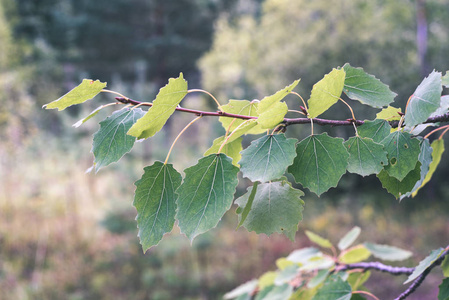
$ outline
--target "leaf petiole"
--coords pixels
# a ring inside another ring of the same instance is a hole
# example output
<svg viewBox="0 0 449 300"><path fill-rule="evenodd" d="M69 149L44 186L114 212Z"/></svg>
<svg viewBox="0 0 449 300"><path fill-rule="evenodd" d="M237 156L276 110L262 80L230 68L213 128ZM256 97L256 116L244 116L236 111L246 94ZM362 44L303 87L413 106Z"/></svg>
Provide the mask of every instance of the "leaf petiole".
<svg viewBox="0 0 449 300"><path fill-rule="evenodd" d="M202 116L198 116L198 117L194 119L188 124L184 127L175 139L170 148L166 158L164 162L164 164L167 164L169 158L172 151L174 147L174 146L182 134L195 122L201 118L202 118Z"/></svg>
<svg viewBox="0 0 449 300"><path fill-rule="evenodd" d="M216 98L209 92L205 90L199 89L191 89L186 92L188 93L197 92L201 92L206 94L210 96L215 102L217 105L218 109L222 112L224 112L220 104Z"/></svg>

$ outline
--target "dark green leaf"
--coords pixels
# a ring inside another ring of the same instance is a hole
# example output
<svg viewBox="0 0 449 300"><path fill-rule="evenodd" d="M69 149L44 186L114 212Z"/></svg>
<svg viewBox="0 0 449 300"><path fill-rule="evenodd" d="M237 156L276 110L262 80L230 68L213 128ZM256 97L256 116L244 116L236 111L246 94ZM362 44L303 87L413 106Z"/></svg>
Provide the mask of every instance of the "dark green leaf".
<svg viewBox="0 0 449 300"><path fill-rule="evenodd" d="M269 294L272 290L276 288L276 286L275 285L272 285L265 287L260 290L256 295L255 300L264 300L267 294Z"/></svg>
<svg viewBox="0 0 449 300"><path fill-rule="evenodd" d="M355 173L364 176L372 174L378 174L382 170L384 166L388 164L387 153L383 149L383 145L376 143L370 138L363 138L356 136L352 137L347 141L344 144L348 150L349 154L348 165L348 172Z"/></svg>
<svg viewBox="0 0 449 300"><path fill-rule="evenodd" d="M288 172L294 176L296 182L301 183L302 185L318 195L320 195L332 187L336 187L341 177L346 171L349 154L346 148L343 144L343 139L329 137L326 133L318 135L312 135L303 140L298 144L296 149L297 155L292 165L288 168Z"/></svg>
<svg viewBox="0 0 449 300"><path fill-rule="evenodd" d="M98 94L106 87L106 83L101 82L98 80L94 81L90 79L83 79L82 83L73 89L63 96L56 100L43 106L47 109L51 109L58 108L59 111L63 110L68 107L76 104L80 104L95 97Z"/></svg>
<svg viewBox="0 0 449 300"><path fill-rule="evenodd" d="M318 116L323 113L338 101L341 95L344 86L345 80L345 71L341 69L340 70L334 69L330 73L325 75L323 79L322 79L314 85L312 90L310 99L308 101L309 107L308 112L310 118L314 118Z"/></svg>
<svg viewBox="0 0 449 300"><path fill-rule="evenodd" d="M343 281L338 275L334 277L329 277L321 288L319 288L317 294L313 298L313 300L350 300L352 293L351 287L348 282Z"/></svg>
<svg viewBox="0 0 449 300"><path fill-rule="evenodd" d="M266 135L252 142L250 146L241 152L242 156L240 163L243 176L248 178L253 182L257 181L264 182L280 178L284 174L287 167L293 163L293 160L296 155L295 148L296 139L286 139L285 134L280 134L276 135Z"/></svg>
<svg viewBox="0 0 449 300"><path fill-rule="evenodd" d="M432 151L432 161L429 166L429 169L420 187L414 192L413 192L412 196L415 196L422 187L429 182L441 160L442 154L443 154L445 149L444 146L444 140L442 139L437 139L432 142L431 146L433 150Z"/></svg>
<svg viewBox="0 0 449 300"><path fill-rule="evenodd" d="M435 250L431 251L430 255L423 259L418 265L413 272L404 283L405 284L409 283L415 279L425 271L444 251L443 247Z"/></svg>
<svg viewBox="0 0 449 300"><path fill-rule="evenodd" d="M353 244L353 243L357 238L360 234L361 230L360 227L356 226L355 226L340 240L338 244L338 248L341 250L345 250L346 249L351 245Z"/></svg>
<svg viewBox="0 0 449 300"><path fill-rule="evenodd" d="M438 300L449 300L449 278L445 278L439 286Z"/></svg>
<svg viewBox="0 0 449 300"><path fill-rule="evenodd" d="M289 182L283 181L276 181L267 183L259 184L251 209L242 225L249 231L254 231L257 233L263 233L270 235L275 232L283 233L293 241L299 223L302 219L302 210L305 203L299 198L305 194L302 191L292 188ZM251 194L253 187L250 187L247 193L234 202L241 207L245 207Z"/></svg>
<svg viewBox="0 0 449 300"><path fill-rule="evenodd" d="M250 211L251 211L252 205L253 202L256 194L259 183L257 180L256 182L254 182L252 189L246 204L242 211L237 211L238 214L242 213L241 214L241 216L240 221L237 228L238 228L243 225Z"/></svg>
<svg viewBox="0 0 449 300"><path fill-rule="evenodd" d="M390 176L385 170L382 170L377 176L382 184L382 185L387 191L393 195L398 199L400 199L402 195L409 193L414 187L416 183L420 178L420 173L421 163L418 162L415 167L415 169L411 171L400 181L394 177Z"/></svg>
<svg viewBox="0 0 449 300"><path fill-rule="evenodd" d="M388 86L383 83L372 75L367 74L362 68L355 68L346 63L343 67L346 74L344 85L344 92L350 99L357 100L364 104L379 108L388 105L393 101L397 94L391 91Z"/></svg>
<svg viewBox="0 0 449 300"><path fill-rule="evenodd" d="M373 121L365 121L363 125L359 126L357 129L359 136L364 137L371 138L374 142L379 143L390 134L391 130L391 127L387 121L377 119Z"/></svg>
<svg viewBox="0 0 449 300"><path fill-rule="evenodd" d="M144 168L144 173L141 179L135 182L136 190L133 204L136 208L137 212L137 223L139 230L138 236L139 236L144 252L152 246L157 245L162 238L164 234L171 231L175 222L176 204L176 196L175 191L180 186L182 178L180 174L175 170L171 164L165 164L157 161L151 166Z"/></svg>
<svg viewBox="0 0 449 300"><path fill-rule="evenodd" d="M276 286L267 293L263 300L282 300L289 299L290 297L293 293L293 286L290 286L292 285L286 283L280 286Z"/></svg>
<svg viewBox="0 0 449 300"><path fill-rule="evenodd" d="M222 153L220 155L212 154L199 160L196 165L188 168L184 171L186 175L183 182L176 192L178 194L177 207L177 213L176 217L182 232L192 241L196 236L209 230L216 226L224 214L232 206L233 197L238 182L237 178L238 168L232 165L231 159Z"/></svg>
<svg viewBox="0 0 449 300"><path fill-rule="evenodd" d="M131 150L137 138L127 135L127 132L132 125L145 114L140 108L134 109L126 108L115 112L110 116L101 122L99 131L96 132L93 137L93 146L92 151L95 158L94 163L97 172L101 168L119 160L122 156Z"/></svg>
<svg viewBox="0 0 449 300"><path fill-rule="evenodd" d="M425 121L432 113L438 109L440 105L440 101L442 90L442 77L440 72L433 71L429 76L422 81L413 94L410 100L406 109L405 118L405 122L407 126L411 127L419 124Z"/></svg>
<svg viewBox="0 0 449 300"><path fill-rule="evenodd" d="M372 253L374 257L384 260L391 261L399 261L407 259L411 257L412 253L409 251L405 250L395 247L387 245L383 245L370 243L366 242L368 243L364 243L365 247Z"/></svg>
<svg viewBox="0 0 449 300"><path fill-rule="evenodd" d="M420 153L420 143L418 139L412 137L409 133L400 131L394 131L381 142L384 146L387 153L389 164L385 168L389 175L401 181L405 178L410 171L414 170Z"/></svg>
<svg viewBox="0 0 449 300"><path fill-rule="evenodd" d="M148 138L155 135L165 124L168 119L173 113L178 105L180 103L187 93L187 81L184 80L182 72L178 78L170 78L168 84L161 88L154 101L152 106L145 115L132 126L128 132L128 134L140 139Z"/></svg>

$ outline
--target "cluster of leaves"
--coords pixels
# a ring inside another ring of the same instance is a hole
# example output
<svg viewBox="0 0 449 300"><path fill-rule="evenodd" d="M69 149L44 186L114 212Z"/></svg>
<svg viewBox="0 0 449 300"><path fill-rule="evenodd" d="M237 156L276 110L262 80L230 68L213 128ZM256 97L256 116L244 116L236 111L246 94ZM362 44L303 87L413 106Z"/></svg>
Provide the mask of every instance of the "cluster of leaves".
<svg viewBox="0 0 449 300"><path fill-rule="evenodd" d="M295 250L286 257L280 258L276 261L277 270L264 273L261 277L245 283L226 294L225 299L249 300L276 299L326 300L337 299L342 300L363 299L367 296L377 299L374 295L369 292L364 284L370 278L371 270L387 272L397 275L409 275L404 284L406 284L413 281L423 274L446 251L442 248L434 250L414 268L393 267L377 262L363 262L372 256L383 261L403 261L412 256L411 252L392 246L375 244L366 242L350 247L358 237L361 231L359 227L353 227L338 243L336 248L329 240L309 231L305 232L311 242L319 246L324 250L314 247L309 247ZM448 298L449 279L444 279L440 287L438 299L443 300ZM449 259L445 257L442 266L445 278L449 275Z"/></svg>
<svg viewBox="0 0 449 300"><path fill-rule="evenodd" d="M385 189L399 199L415 195L421 187L429 181L444 152L443 134L449 129L438 122L448 120L449 96L442 96L443 86L449 87L449 75L434 71L418 86L408 102L403 114L400 108L389 106L396 96L385 84L362 69L345 64L327 74L314 85L307 103L294 90L300 79L275 93L260 100L231 100L223 106L208 92L217 103L219 111L211 112L188 109L178 106L187 94L198 90L190 90L182 74L177 78L171 78L151 103L135 101L115 92L104 90L106 83L85 79L79 86L60 98L46 105L48 109L55 108L62 110L69 106L87 101L102 91L116 93L118 101L129 105L100 122L100 128L93 139L94 168L98 170L118 160L131 150L136 140L150 138L162 129L171 115L177 110L198 115L181 131L180 135L194 122L205 116L217 116L226 131L225 135L217 138L196 164L184 170L184 177L168 161L171 148L164 163L157 161L152 165L145 167L143 176L135 183L136 189L133 205L136 209L140 240L144 251L159 243L164 234L171 231L177 219L181 230L190 240L215 227L232 205L238 181L238 172L253 182L245 194L236 200L239 225L257 233L282 233L293 240L302 216L304 201L300 198L305 194L300 189L294 188L284 175L289 172L296 182L319 196L337 184L346 171L364 176L376 174ZM313 134L314 123L354 126L355 135L347 140L325 134ZM341 98L343 93L350 99L381 110L375 120L357 120L350 106ZM343 121L317 119L338 101L343 101L351 110L352 118ZM364 257L377 251L365 245L348 252L344 246L339 248L344 251L338 260L328 260L327 270L336 266L336 262L347 263L356 253ZM301 141L285 136L284 131L288 125L311 123L312 134ZM293 119L285 118L290 109L283 100L289 94L297 95L302 101L302 113L306 117ZM428 136L420 137L420 133L431 125L438 127L434 131L446 129L439 138L430 143ZM246 148L242 148L242 135L259 135L263 133ZM338 276L323 276L333 285L344 281ZM96 115L104 105L74 125L79 126ZM151 106L147 112L136 106Z"/></svg>

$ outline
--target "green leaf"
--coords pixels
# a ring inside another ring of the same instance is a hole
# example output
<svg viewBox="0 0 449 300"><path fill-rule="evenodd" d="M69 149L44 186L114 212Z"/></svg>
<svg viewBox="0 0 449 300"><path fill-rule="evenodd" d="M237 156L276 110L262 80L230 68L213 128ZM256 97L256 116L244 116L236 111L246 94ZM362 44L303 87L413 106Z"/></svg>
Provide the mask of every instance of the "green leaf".
<svg viewBox="0 0 449 300"><path fill-rule="evenodd" d="M264 182L280 178L284 174L287 167L293 163L293 160L296 155L295 147L296 139L287 139L284 134L279 134L275 135L266 135L252 142L250 146L241 152L242 156L240 163L243 176L248 178L253 182L257 181Z"/></svg>
<svg viewBox="0 0 449 300"><path fill-rule="evenodd" d="M322 79L314 85L312 90L310 99L308 101L309 108L308 111L310 118L314 118L325 112L329 108L338 101L341 95L344 86L345 80L345 71L341 69L339 70L333 69L329 74L325 75L323 79Z"/></svg>
<svg viewBox="0 0 449 300"><path fill-rule="evenodd" d="M347 281L351 286L352 290L358 290L369 278L371 274L371 272L369 271L365 271L363 272L356 272L349 274Z"/></svg>
<svg viewBox="0 0 449 300"><path fill-rule="evenodd" d="M382 170L384 166L388 164L387 153L383 149L383 145L376 143L370 138L363 138L356 136L352 137L347 141L344 144L348 150L349 154L348 165L348 172L355 173L364 176L372 174L378 174Z"/></svg>
<svg viewBox="0 0 449 300"><path fill-rule="evenodd" d="M305 231L305 233L311 242L312 242L324 248L332 248L333 246L331 242L329 240L322 237L310 231Z"/></svg>
<svg viewBox="0 0 449 300"><path fill-rule="evenodd" d="M246 294L251 294L256 290L258 282L256 278L252 280L247 282L237 287L231 291L225 294L223 298L226 299L233 299Z"/></svg>
<svg viewBox="0 0 449 300"><path fill-rule="evenodd" d="M358 237L359 236L361 231L360 227L356 226L355 226L340 240L338 244L338 248L343 251L344 250L348 248Z"/></svg>
<svg viewBox="0 0 449 300"><path fill-rule="evenodd" d="M319 289L317 293L313 298L313 300L350 300L352 295L352 291L351 287L348 282L343 281L338 275L334 277L329 277L325 282L323 286Z"/></svg>
<svg viewBox="0 0 449 300"><path fill-rule="evenodd" d="M226 155L232 159L232 163L237 167L239 167L238 161L239 162L241 158L240 150L241 152L242 150L242 139L243 138L239 137L237 139L233 140L230 142L228 141L223 147L221 151L221 153L225 154ZM223 136L218 138L213 141L213 145L203 154L203 156L207 156L214 153L217 153L220 148L224 142L225 136Z"/></svg>
<svg viewBox="0 0 449 300"><path fill-rule="evenodd" d="M71 126L77 128L79 127L87 121L97 115L100 111L100 110L109 105L105 104L107 105L102 105L98 107L87 116L80 120Z"/></svg>
<svg viewBox="0 0 449 300"><path fill-rule="evenodd" d="M420 173L421 163L418 162L415 167L415 169L411 171L401 181L391 176L383 169L377 176L381 183L384 188L398 199L410 192L414 187L416 183L420 178Z"/></svg>
<svg viewBox="0 0 449 300"><path fill-rule="evenodd" d="M242 225L249 231L253 231L270 235L275 232L284 234L293 241L298 227L298 223L302 220L302 212L304 204L300 197L304 195L302 191L292 188L289 182L285 181L277 181L273 182L259 184L251 209ZM243 207L247 204L250 193L251 194L253 187L249 187L247 193L236 200L235 202L239 207Z"/></svg>
<svg viewBox="0 0 449 300"><path fill-rule="evenodd" d="M286 260L303 265L304 264L312 258L319 257L320 257L324 254L318 249L313 247L306 247L308 248L304 248L295 250L291 253L289 255Z"/></svg>
<svg viewBox="0 0 449 300"><path fill-rule="evenodd" d="M364 137L371 138L374 142L379 143L386 137L390 134L391 131L391 127L388 122L384 120L377 119L373 121L364 121L364 124L356 128L360 137Z"/></svg>
<svg viewBox="0 0 449 300"><path fill-rule="evenodd" d="M389 121L400 120L401 118L400 113L402 112L401 108L391 107L393 106L389 106L386 108L382 109L382 111L377 114L376 115L376 119L388 120Z"/></svg>
<svg viewBox="0 0 449 300"><path fill-rule="evenodd" d="M443 272L444 277L449 277L449 256L447 255L446 255L441 265L441 268Z"/></svg>
<svg viewBox="0 0 449 300"><path fill-rule="evenodd" d="M393 246L376 244L366 242L364 245L373 255L375 257L383 260L392 261L401 261L409 258L413 255L410 251L404 250Z"/></svg>
<svg viewBox="0 0 449 300"><path fill-rule="evenodd" d="M325 281L330 272L330 270L322 269L324 270L319 270L315 276L307 283L307 288L313 288L319 285Z"/></svg>
<svg viewBox="0 0 449 300"><path fill-rule="evenodd" d="M394 131L381 142L384 146L388 154L387 155L389 163L385 168L389 175L401 181L405 178L410 171L414 170L420 153L420 143L418 139L412 137L409 133L400 131Z"/></svg>
<svg viewBox="0 0 449 300"><path fill-rule="evenodd" d="M133 125L128 132L128 134L141 139L147 138L155 135L165 124L168 119L173 113L178 105L180 103L187 93L187 81L184 80L182 72L178 78L170 78L168 84L161 88L153 103L153 104L146 114Z"/></svg>
<svg viewBox="0 0 449 300"><path fill-rule="evenodd" d="M251 192L249 195L249 197L245 206L241 212L241 216L240 221L237 228L241 227L245 221L248 215L251 210L252 206L252 204L256 195L258 184L259 186L259 182L257 181L255 182L254 183ZM240 212L237 213L240 214Z"/></svg>
<svg viewBox="0 0 449 300"><path fill-rule="evenodd" d="M238 168L232 165L231 159L222 154L212 154L199 160L197 164L184 170L185 177L183 182L176 192L178 194L176 219L179 220L179 226L184 234L192 241L196 236L209 230L216 226L226 211L231 207L236 187L238 183L237 176Z"/></svg>
<svg viewBox="0 0 449 300"><path fill-rule="evenodd" d="M417 191L422 185L427 174L429 170L429 167L432 161L432 147L431 147L428 139L426 139L421 141L420 146L420 153L418 159L418 160L421 164L420 174L420 178L415 184L415 185L411 191L401 196L400 199L401 200L406 197L408 197Z"/></svg>
<svg viewBox="0 0 449 300"><path fill-rule="evenodd" d="M280 286L273 286L275 287L269 291L263 299L264 300L282 300L289 299L289 298L293 293L293 286L287 283Z"/></svg>
<svg viewBox="0 0 449 300"><path fill-rule="evenodd" d="M409 101L408 105L406 109L405 120L406 125L410 127L417 125L424 122L434 111L438 109L440 105L440 101L442 90L442 77L440 72L433 71L429 76L425 78L417 88Z"/></svg>
<svg viewBox="0 0 449 300"><path fill-rule="evenodd" d="M437 139L432 142L431 146L433 150L432 153L432 161L429 166L429 169L421 185L416 191L412 193L413 198L423 186L429 182L441 160L442 154L443 154L445 150L444 145L444 140L442 139Z"/></svg>
<svg viewBox="0 0 449 300"><path fill-rule="evenodd" d="M258 280L258 286L259 290L262 290L267 287L273 285L276 278L278 274L278 272L271 271L264 273Z"/></svg>
<svg viewBox="0 0 449 300"><path fill-rule="evenodd" d="M435 250L431 251L430 255L423 259L418 265L413 272L404 283L405 284L409 283L415 279L425 271L444 251L443 247Z"/></svg>
<svg viewBox="0 0 449 300"><path fill-rule="evenodd" d="M346 264L350 264L359 262L363 261L367 259L371 256L371 252L363 245L359 245L355 246L341 253L339 257L339 261Z"/></svg>
<svg viewBox="0 0 449 300"><path fill-rule="evenodd" d="M449 71L446 71L446 73L442 78L442 85L446 87L447 88L449 88Z"/></svg>
<svg viewBox="0 0 449 300"><path fill-rule="evenodd" d="M273 285L267 286L265 287L260 289L260 291L258 291L255 297L255 300L264 300L267 295L274 289L276 288L276 286L272 284Z"/></svg>
<svg viewBox="0 0 449 300"><path fill-rule="evenodd" d="M449 278L445 278L439 286L438 300L449 300Z"/></svg>
<svg viewBox="0 0 449 300"><path fill-rule="evenodd" d="M43 107L47 109L51 109L58 108L58 111L64 110L66 108L73 105L80 104L95 97L98 94L106 87L106 83L101 82L98 80L94 81L90 79L83 79L82 83L58 99L54 101L43 106Z"/></svg>
<svg viewBox="0 0 449 300"><path fill-rule="evenodd" d="M357 100L364 104L379 108L387 105L393 102L397 94L391 91L388 86L372 75L367 74L362 68L355 68L346 63L343 67L346 74L344 85L344 92L350 99Z"/></svg>
<svg viewBox="0 0 449 300"><path fill-rule="evenodd" d="M141 178L135 182L136 190L133 205L137 211L137 216L136 218L139 231L138 235L144 252L148 250L151 246L157 245L162 238L164 234L171 231L175 222L176 204L176 196L175 191L180 186L182 179L181 175L175 170L171 164L166 164L156 161L153 165L144 168L144 173Z"/></svg>
<svg viewBox="0 0 449 300"><path fill-rule="evenodd" d="M284 102L279 102L272 105L269 111L260 114L259 118L258 119L258 124L264 129L269 129L273 128L284 120L284 118L288 111L288 107L286 103Z"/></svg>
<svg viewBox="0 0 449 300"><path fill-rule="evenodd" d="M278 124L283 121L284 117L288 110L287 104L279 102L290 93L296 86L300 80L296 80L291 84L283 89L278 91L273 95L263 98L260 102L258 106L257 111L259 115L258 122L262 128L269 129L267 128L272 128Z"/></svg>
<svg viewBox="0 0 449 300"><path fill-rule="evenodd" d="M312 135L306 138L297 144L296 150L297 154L292 165L288 168L288 172L294 176L296 182L302 185L318 195L320 195L332 187L336 187L341 177L346 171L349 154L346 148L343 144L343 139L330 137L325 133L318 135Z"/></svg>
<svg viewBox="0 0 449 300"><path fill-rule="evenodd" d="M128 135L127 134L128 129L140 118L145 114L140 108L134 109L126 108L115 112L111 116L100 122L100 129L93 135L93 146L92 151L95 158L94 162L97 173L102 167L108 166L111 163L116 162L125 154L131 150L135 142L136 138Z"/></svg>
<svg viewBox="0 0 449 300"><path fill-rule="evenodd" d="M290 282L292 280L298 275L299 267L298 265L292 264L279 272L275 280L275 285L282 285L282 284Z"/></svg>
<svg viewBox="0 0 449 300"><path fill-rule="evenodd" d="M254 100L256 101L238 100L230 100L228 104L221 106L224 112L232 114L244 115L247 116L258 117L257 109L260 101ZM226 130L233 131L246 120L228 117L219 117L219 121L221 122L224 129ZM257 124L246 133L251 134L260 134L266 132L266 130L261 128L260 125Z"/></svg>

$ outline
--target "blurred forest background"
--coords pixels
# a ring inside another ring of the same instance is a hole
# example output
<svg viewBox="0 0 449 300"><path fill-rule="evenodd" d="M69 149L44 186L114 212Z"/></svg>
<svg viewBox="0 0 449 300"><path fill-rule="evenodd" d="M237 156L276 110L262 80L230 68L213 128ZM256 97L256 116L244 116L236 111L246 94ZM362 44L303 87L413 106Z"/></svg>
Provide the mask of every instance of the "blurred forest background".
<svg viewBox="0 0 449 300"><path fill-rule="evenodd" d="M108 81L108 88L136 99L150 101L169 78L183 72L191 88L203 88L215 94L223 105L229 99L253 99L272 94L298 78L302 79L298 90L307 100L312 86L333 68L348 62L376 76L398 93L397 104L402 107L424 77L434 69L441 71L449 70L449 5L447 0L265 0L0 0L0 299L220 299L222 294L243 282L274 268L275 259L309 243L303 233L304 229L315 231L335 242L355 224L363 229L359 240L390 244L410 250L417 254L405 264L412 267L431 250L449 244L449 159L446 155L430 183L414 199L406 199L399 203L383 189L374 176L367 178L346 174L340 184L320 198L306 192L304 217L294 243L282 236L258 236L243 229L235 230L237 219L232 209L216 229L197 238L192 245L177 229L144 255L136 237L135 210L132 206L134 182L140 178L144 166L165 158L169 145L191 118L176 113L165 131L140 144L122 160L97 174L84 174L94 160L89 152L92 134L98 129L98 123L113 111L103 111L92 120L76 129L70 126L100 105L113 100L112 96L101 96L79 107L72 107L61 113L41 109L42 105L58 98L86 78ZM178 169L192 165L219 134L220 127L217 120L205 119L182 138L170 159ZM368 286L382 299L399 295L404 279L375 274ZM435 299L440 278L436 273L409 299ZM182 106L215 109L209 98L190 96ZM309 133L309 126L290 127L287 134L300 140ZM373 118L376 113L355 104L357 118ZM338 105L332 111L332 118L349 118L348 111ZM346 138L349 133L343 128L333 128L331 134ZM247 187L239 185L237 193L243 194ZM297 100L292 98L290 104L299 107Z"/></svg>

